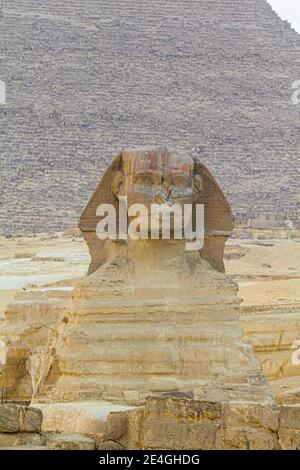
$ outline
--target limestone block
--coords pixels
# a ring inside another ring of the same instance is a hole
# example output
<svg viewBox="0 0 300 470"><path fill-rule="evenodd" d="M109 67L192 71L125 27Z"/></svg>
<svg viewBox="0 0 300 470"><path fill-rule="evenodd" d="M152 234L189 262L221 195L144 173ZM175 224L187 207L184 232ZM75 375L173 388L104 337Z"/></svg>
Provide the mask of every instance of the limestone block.
<svg viewBox="0 0 300 470"><path fill-rule="evenodd" d="M175 415L175 419L164 417L160 417L150 416L145 423L145 434L144 439L147 444L147 449L170 449L187 450L192 449L211 450L216 448L216 439L219 425L209 420L205 420L198 422L181 422Z"/></svg>
<svg viewBox="0 0 300 470"><path fill-rule="evenodd" d="M203 450L216 449L247 449L255 450L259 449L272 450L280 448L277 434L279 409L273 404L240 403L229 403L197 401L193 400L164 398L149 398L144 408L128 412L128 438L127 449L178 449L185 450L199 449Z"/></svg>
<svg viewBox="0 0 300 470"><path fill-rule="evenodd" d="M29 408L25 406L13 404L6 405L0 405L0 432L7 432L14 433L18 432L37 433L41 431L42 415L41 410L31 407Z"/></svg>
<svg viewBox="0 0 300 470"><path fill-rule="evenodd" d="M128 447L131 449L141 448L148 449L180 449L184 450L193 449L205 449L207 450L216 448L217 437L220 426L221 410L221 403L164 397L152 397L147 399L147 403L145 408L128 412Z"/></svg>
<svg viewBox="0 0 300 470"><path fill-rule="evenodd" d="M147 413L152 414L152 413L158 416L162 415L167 416L175 416L186 419L197 420L203 419L214 420L220 419L221 417L222 406L220 402L198 401L187 399L151 397L147 399Z"/></svg>
<svg viewBox="0 0 300 470"><path fill-rule="evenodd" d="M0 408L0 432L3 433L16 433L19 431L20 427L20 408L16 406L12 405L1 405Z"/></svg>
<svg viewBox="0 0 300 470"><path fill-rule="evenodd" d="M10 397L19 398L31 399L33 391L40 381L45 369L50 371L52 358L50 353L54 350L56 334L54 329L59 327L61 323L63 313L60 313L60 306L64 301L63 297L60 299L49 297L47 292L31 291L29 290L18 293L15 299L8 306L5 313L5 319L1 333L5 336L6 350L6 363L4 367L5 383L10 388Z"/></svg>
<svg viewBox="0 0 300 470"><path fill-rule="evenodd" d="M114 441L110 440L106 441L104 441L100 443L99 444L97 447L98 450L124 450L124 447L120 444Z"/></svg>
<svg viewBox="0 0 300 470"><path fill-rule="evenodd" d="M224 405L223 410L223 417L222 424L225 426L231 426L248 425L254 428L262 428L273 431L276 431L278 427L279 408L275 405L254 403L229 403Z"/></svg>
<svg viewBox="0 0 300 470"><path fill-rule="evenodd" d="M48 434L46 437L46 445L48 450L95 450L95 443L93 439L85 435L79 434Z"/></svg>
<svg viewBox="0 0 300 470"><path fill-rule="evenodd" d="M128 414L123 412L113 412L108 415L107 419L104 424L103 441L109 442L112 441L116 441L122 444L126 438L127 433L128 429Z"/></svg>
<svg viewBox="0 0 300 470"><path fill-rule="evenodd" d="M43 418L42 411L39 409L30 407L25 411L25 415L22 424L20 428L20 431L29 432L37 432L37 433L41 431L42 420Z"/></svg>
<svg viewBox="0 0 300 470"><path fill-rule="evenodd" d="M121 416L121 411L124 412L133 408L100 401L88 401L84 402L52 403L49 404L35 403L35 407L37 407L41 410L43 415L42 428L42 432L52 433L75 434L81 433L91 435L103 434L105 429L107 430L106 436L107 440L114 439L117 431L114 422L114 417L110 418L111 415ZM110 419L110 424L106 425L106 419Z"/></svg>
<svg viewBox="0 0 300 470"><path fill-rule="evenodd" d="M130 411L131 412L127 412L128 418L128 432L126 444L126 448L132 450L139 449L143 449L143 428L145 416L145 407L141 407Z"/></svg>
<svg viewBox="0 0 300 470"><path fill-rule="evenodd" d="M285 429L283 428L278 430L279 438L280 445L282 450L300 450L300 430L294 429Z"/></svg>
<svg viewBox="0 0 300 470"><path fill-rule="evenodd" d="M263 353L259 353L258 357L260 358L262 365L263 370L266 376L271 379L274 379L282 377L290 377L299 375L299 366L292 363L292 356L293 350L283 351L279 351L273 350L275 351Z"/></svg>
<svg viewBox="0 0 300 470"><path fill-rule="evenodd" d="M279 421L280 429L282 430L283 428L290 429L294 429L298 431L300 431L300 406L294 406L284 405L280 407Z"/></svg>
<svg viewBox="0 0 300 470"><path fill-rule="evenodd" d="M299 405L300 401L300 376L285 378L283 378L273 381L272 384L277 403L284 405Z"/></svg>
<svg viewBox="0 0 300 470"><path fill-rule="evenodd" d="M220 435L220 440L218 445L219 449L226 449L249 450L274 450L279 449L279 445L277 437L275 433L269 432L264 429L260 428L256 429L250 426L238 426L234 427L225 427Z"/></svg>
<svg viewBox="0 0 300 470"><path fill-rule="evenodd" d="M300 337L300 316L298 307L286 306L272 308L257 307L254 311L252 307L246 307L241 318L243 326L244 336L244 340L253 346L262 365L263 372L270 382L274 394L276 398L277 403L299 403L299 386L300 382L299 375L299 366L293 363L292 356L296 349L293 345Z"/></svg>
<svg viewBox="0 0 300 470"><path fill-rule="evenodd" d="M0 433L0 447L8 447L25 446L23 445L30 446L41 446L45 445L45 437L40 434L21 432L23 433L17 432L19 433Z"/></svg>

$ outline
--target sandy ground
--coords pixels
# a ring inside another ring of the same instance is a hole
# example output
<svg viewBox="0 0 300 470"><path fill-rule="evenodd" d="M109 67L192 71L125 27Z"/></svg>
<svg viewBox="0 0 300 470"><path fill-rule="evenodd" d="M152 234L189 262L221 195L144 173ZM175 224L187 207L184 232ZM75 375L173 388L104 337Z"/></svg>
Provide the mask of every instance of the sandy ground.
<svg viewBox="0 0 300 470"><path fill-rule="evenodd" d="M239 285L239 296L243 301L243 305L274 305L290 303L292 304L300 302L300 239L288 240L272 240L262 241L229 240L226 252L241 253L244 255L237 259L225 260L225 265L226 271L236 279Z"/></svg>
<svg viewBox="0 0 300 470"><path fill-rule="evenodd" d="M56 285L70 286L77 279L85 275L89 262L89 256L87 246L82 238L68 237L59 234L55 235L43 235L10 239L0 238L0 318L3 317L7 303L13 298L18 290L34 286L38 287ZM231 239L227 243L225 262L226 272L233 276L238 283L240 288L239 294L245 305L295 304L300 302L300 239L284 240L253 240Z"/></svg>
<svg viewBox="0 0 300 470"><path fill-rule="evenodd" d="M0 318L3 317L6 306L19 290L34 287L57 285L61 284L67 287L75 283L73 282L86 274L89 263L89 256L88 249L82 238L64 237L61 235L40 235L40 236L9 239L0 238Z"/></svg>

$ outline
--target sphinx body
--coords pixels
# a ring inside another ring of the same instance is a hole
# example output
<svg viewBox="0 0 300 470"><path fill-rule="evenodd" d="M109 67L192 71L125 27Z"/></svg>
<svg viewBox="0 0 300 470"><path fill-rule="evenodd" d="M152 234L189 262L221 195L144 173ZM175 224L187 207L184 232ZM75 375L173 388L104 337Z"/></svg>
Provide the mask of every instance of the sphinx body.
<svg viewBox="0 0 300 470"><path fill-rule="evenodd" d="M148 395L169 392L192 392L196 398L262 401L271 400L271 393L251 348L243 343L239 320L239 303L236 284L224 274L223 257L224 244L231 232L233 225L230 208L221 190L208 170L185 153L163 148L121 151L103 178L83 213L79 225L89 246L91 259L88 276L77 285L71 302L65 306L67 320L61 330L54 357L56 379L51 389L51 400L101 399L131 404L142 404ZM205 242L201 251L186 251L184 240L99 240L96 233L98 205L103 202L117 205L120 196L127 196L129 204L142 202L146 205L154 201L183 204L188 202L205 204ZM49 376L43 384L44 388L53 381Z"/></svg>

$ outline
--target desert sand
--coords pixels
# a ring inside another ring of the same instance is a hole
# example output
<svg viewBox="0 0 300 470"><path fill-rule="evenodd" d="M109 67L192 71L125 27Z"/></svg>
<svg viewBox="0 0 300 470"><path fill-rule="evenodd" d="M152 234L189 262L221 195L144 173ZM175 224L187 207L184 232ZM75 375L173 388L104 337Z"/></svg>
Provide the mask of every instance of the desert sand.
<svg viewBox="0 0 300 470"><path fill-rule="evenodd" d="M300 302L300 240L296 238L295 239L271 240L264 241L254 240L229 240L227 244L227 255L225 259L225 265L227 273L231 274L237 281L239 285L239 295L242 300L242 305L270 305ZM226 259L229 253L239 253L243 255L236 259Z"/></svg>
<svg viewBox="0 0 300 470"><path fill-rule="evenodd" d="M54 235L44 234L8 239L0 238L0 318L3 317L6 306L20 289L51 287L59 287L63 289L71 289L75 281L86 274L90 259L87 247L82 237L59 233ZM239 295L243 306L296 304L300 302L300 238L288 239L248 240L236 238L231 238L227 243L225 251L225 267L228 274L232 275L239 285Z"/></svg>

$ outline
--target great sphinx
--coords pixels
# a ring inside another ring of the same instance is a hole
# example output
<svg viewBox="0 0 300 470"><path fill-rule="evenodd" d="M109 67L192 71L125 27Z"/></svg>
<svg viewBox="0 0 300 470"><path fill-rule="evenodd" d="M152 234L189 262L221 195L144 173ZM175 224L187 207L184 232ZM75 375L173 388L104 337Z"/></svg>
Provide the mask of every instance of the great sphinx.
<svg viewBox="0 0 300 470"><path fill-rule="evenodd" d="M208 261L217 271L224 272L223 255L225 243L233 229L233 216L229 205L222 191L214 178L206 167L192 158L189 154L163 148L151 149L127 150L120 151L102 178L85 209L80 219L79 226L88 245L91 257L91 261L88 274L91 274L106 262L108 253L104 243L97 237L96 228L99 218L96 214L99 204L114 204L118 221L119 201L120 196L127 196L129 206L138 203L143 203L148 207L153 203L178 203L182 205L189 203L198 204L203 204L205 209L205 244L199 255Z"/></svg>
<svg viewBox="0 0 300 470"><path fill-rule="evenodd" d="M77 284L72 300L65 306L64 322L55 351L54 363L55 381L51 377L44 381L52 384L51 395L52 400L82 400L99 399L131 404L142 404L148 395L179 392L191 393L198 398L229 400L269 400L271 393L251 347L243 343L239 320L239 303L236 283L224 273L223 254L224 246L233 229L233 219L230 207L221 189L207 168L184 152L162 147L151 149L121 150L102 178L81 216L79 226L90 250L91 260L88 275ZM201 251L186 251L184 240L171 239L100 240L97 235L97 209L100 204L113 204L118 214L120 196L126 196L130 205L138 202L147 205L156 202L204 204L205 240Z"/></svg>

